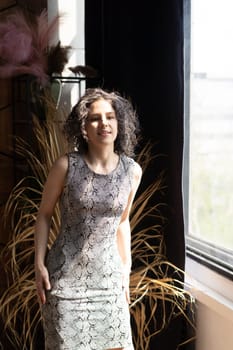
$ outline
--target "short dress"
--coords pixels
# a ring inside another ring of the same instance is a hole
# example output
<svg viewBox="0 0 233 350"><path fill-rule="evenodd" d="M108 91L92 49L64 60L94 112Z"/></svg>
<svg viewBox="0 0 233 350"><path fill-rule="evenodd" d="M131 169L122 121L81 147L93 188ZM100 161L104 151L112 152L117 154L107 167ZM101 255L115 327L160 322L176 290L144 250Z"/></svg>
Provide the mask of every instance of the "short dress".
<svg viewBox="0 0 233 350"><path fill-rule="evenodd" d="M117 229L123 212L127 204L129 194L131 190L134 170L136 162L131 158L124 155L120 155L117 167L110 173L106 175L96 173L89 168L82 156L77 152L70 152L68 156L68 168L66 184L60 200L61 218L61 226L59 234L47 256L46 261L51 283L51 290L47 292L47 301L42 307L42 313L46 350L103 350L111 348L125 348L133 349L129 307L122 285L122 264L117 245Z"/></svg>

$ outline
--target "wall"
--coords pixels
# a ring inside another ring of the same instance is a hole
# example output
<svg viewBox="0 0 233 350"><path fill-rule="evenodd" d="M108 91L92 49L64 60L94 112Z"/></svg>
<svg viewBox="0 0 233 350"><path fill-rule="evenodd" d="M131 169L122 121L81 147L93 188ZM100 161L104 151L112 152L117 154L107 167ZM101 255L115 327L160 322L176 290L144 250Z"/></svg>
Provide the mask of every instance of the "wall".
<svg viewBox="0 0 233 350"><path fill-rule="evenodd" d="M13 171L14 169L13 158L10 156L13 145L12 139L10 135L12 134L12 128L13 128L11 115L12 113L12 107L11 105L12 97L11 93L12 89L12 83L8 80L0 80L0 88L1 92L0 97L0 218L3 218L2 217L5 203L12 188L14 183L14 176ZM4 226L2 220L0 219L0 240L0 244L4 244L7 240L8 236L7 231Z"/></svg>
<svg viewBox="0 0 233 350"><path fill-rule="evenodd" d="M69 67L74 67L78 65L85 65L85 51L84 28L84 0L53 0L48 2L48 10L49 20L51 20L54 16L59 15L60 17L59 29L57 34L56 41L60 40L62 46L70 46L71 48L69 52L69 61L61 75L68 77L70 76L74 78L74 74L69 70ZM76 103L79 96L79 89L77 84L68 83L64 83L62 86L62 91L60 105L64 110L68 112L72 106ZM85 90L85 82L83 82L81 86L81 91Z"/></svg>
<svg viewBox="0 0 233 350"><path fill-rule="evenodd" d="M206 303L202 301L198 301L198 326L197 337L196 350L209 350L207 349L216 350L232 350L233 344L233 332L232 334L233 326L233 321L229 321L228 317L220 310L218 312L211 307Z"/></svg>
<svg viewBox="0 0 233 350"><path fill-rule="evenodd" d="M186 281L197 301L197 333L196 350L233 350L233 282L202 265L188 258L186 260L186 272L187 274Z"/></svg>
<svg viewBox="0 0 233 350"><path fill-rule="evenodd" d="M10 135L12 134L12 93L12 85L10 80L6 79L0 79L0 92L1 90L0 99L0 245L3 245L7 239L7 233L1 220L4 208L4 205L7 199L9 193L12 188L14 183L13 164L13 160L11 156L10 156L12 148L12 140ZM6 9L14 5L15 1L1 1L0 10L0 18L4 17L7 11Z"/></svg>

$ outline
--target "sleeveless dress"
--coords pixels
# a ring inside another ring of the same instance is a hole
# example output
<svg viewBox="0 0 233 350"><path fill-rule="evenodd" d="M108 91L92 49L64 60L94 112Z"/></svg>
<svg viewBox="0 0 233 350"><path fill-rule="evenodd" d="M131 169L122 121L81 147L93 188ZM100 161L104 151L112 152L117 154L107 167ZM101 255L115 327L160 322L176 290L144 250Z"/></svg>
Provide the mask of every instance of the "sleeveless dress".
<svg viewBox="0 0 233 350"><path fill-rule="evenodd" d="M48 254L46 262L50 277L51 290L47 292L46 304L42 305L42 313L44 329L46 350L102 350L121 347L133 349L130 322L129 306L126 300L125 292L122 287L122 263L117 246L116 233L122 213L126 206L129 194L131 190L135 161L127 156L121 155L116 169L106 175L96 173L91 170L78 152L68 153L68 168L66 184L60 200L61 216L61 228L58 236Z"/></svg>

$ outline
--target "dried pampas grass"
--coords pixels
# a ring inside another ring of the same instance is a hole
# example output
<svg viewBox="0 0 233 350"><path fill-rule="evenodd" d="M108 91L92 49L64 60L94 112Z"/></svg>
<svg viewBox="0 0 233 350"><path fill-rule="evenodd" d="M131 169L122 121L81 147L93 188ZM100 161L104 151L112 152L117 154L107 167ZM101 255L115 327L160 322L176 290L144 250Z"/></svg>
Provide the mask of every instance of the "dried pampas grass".
<svg viewBox="0 0 233 350"><path fill-rule="evenodd" d="M48 64L47 73L50 75L54 74L52 73L57 73L61 74L64 69L66 63L67 65L68 61L68 55L69 51L73 48L70 46L66 46L62 47L60 40L56 45L50 46L48 49Z"/></svg>

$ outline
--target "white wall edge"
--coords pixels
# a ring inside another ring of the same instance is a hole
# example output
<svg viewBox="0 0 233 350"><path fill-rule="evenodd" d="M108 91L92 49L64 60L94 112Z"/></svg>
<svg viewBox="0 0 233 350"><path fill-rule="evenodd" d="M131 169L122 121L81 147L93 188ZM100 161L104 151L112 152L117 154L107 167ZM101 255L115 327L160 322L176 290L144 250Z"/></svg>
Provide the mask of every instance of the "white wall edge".
<svg viewBox="0 0 233 350"><path fill-rule="evenodd" d="M199 302L205 305L209 308L218 313L225 318L226 318L231 322L233 322L233 281L230 280L199 263L190 258L187 257L185 270L186 274L185 281L187 285L189 290L194 297L197 301L197 306Z"/></svg>

